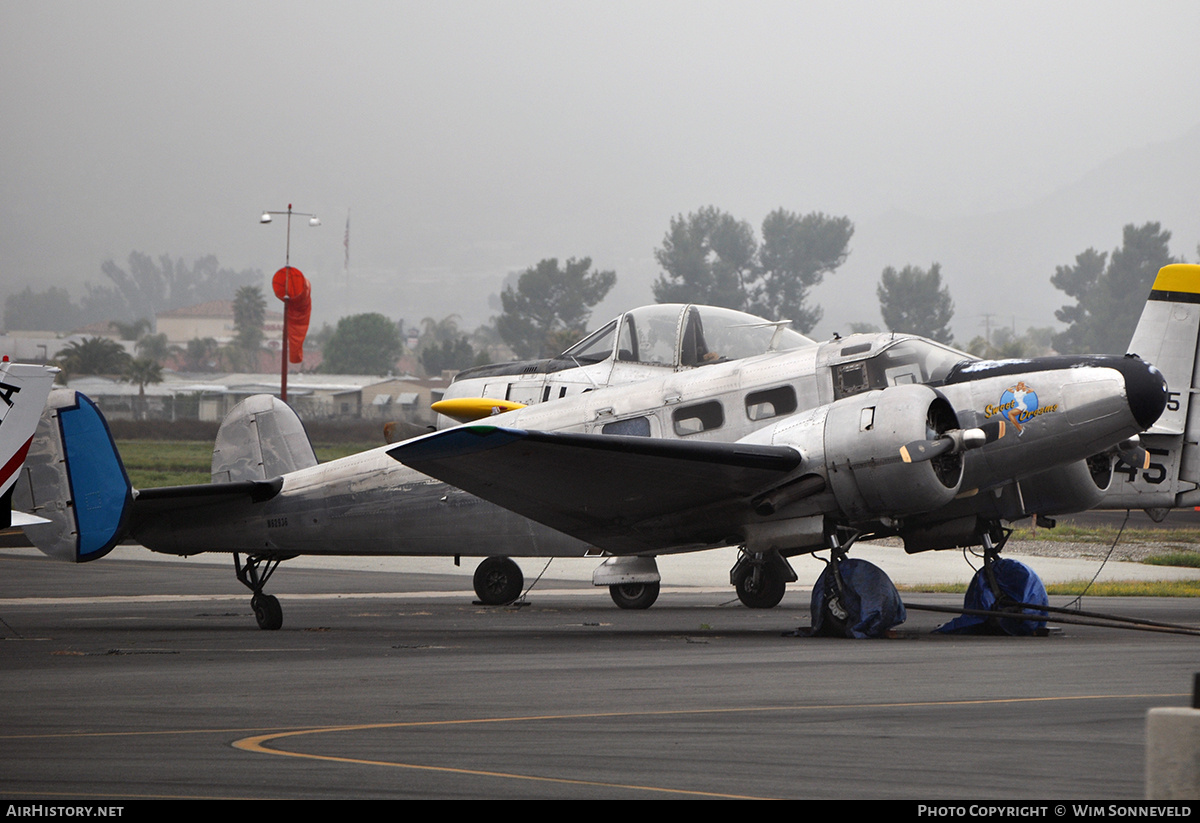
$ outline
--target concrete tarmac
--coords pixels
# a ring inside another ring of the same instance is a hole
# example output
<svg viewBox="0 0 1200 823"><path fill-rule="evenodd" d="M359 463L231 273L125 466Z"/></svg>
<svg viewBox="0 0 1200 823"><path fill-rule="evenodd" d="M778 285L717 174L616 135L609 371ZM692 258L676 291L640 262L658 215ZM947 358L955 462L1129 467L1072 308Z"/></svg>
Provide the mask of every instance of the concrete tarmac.
<svg viewBox="0 0 1200 823"><path fill-rule="evenodd" d="M1189 705L1193 673L1200 668L1200 638L1063 624L1043 638L943 636L929 633L949 616L913 610L893 640L851 641L790 635L809 624L807 588L795 583L777 609L757 612L738 605L728 582L729 558L716 553L663 559L664 593L648 612L621 611L589 580L594 561L555 561L521 607L480 607L469 590L473 561L456 571L449 560L301 560L286 562L268 587L284 604L284 629L260 632L227 558L155 559L143 550L122 548L110 558L75 568L20 550L0 551L0 795L10 799L111 803L134 798L903 798L921 800L1139 799L1143 794L1145 714L1150 707ZM1197 625L1200 615L1193 599L1087 598L1084 609ZM928 568L912 569L901 551L863 548L854 554L880 563L899 583L966 563L954 553L938 553ZM958 605L961 596L909 594L907 602ZM545 562L521 560L528 584ZM1046 576L1047 557L1032 564Z"/></svg>

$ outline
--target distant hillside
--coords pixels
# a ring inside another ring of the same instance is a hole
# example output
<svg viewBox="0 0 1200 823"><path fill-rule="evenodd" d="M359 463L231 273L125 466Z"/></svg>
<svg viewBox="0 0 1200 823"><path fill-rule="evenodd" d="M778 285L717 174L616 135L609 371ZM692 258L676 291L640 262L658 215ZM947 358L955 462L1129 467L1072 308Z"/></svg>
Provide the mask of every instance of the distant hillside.
<svg viewBox="0 0 1200 823"><path fill-rule="evenodd" d="M961 344L983 331L983 313L994 314L993 326L1016 322L1018 332L1031 325L1056 325L1053 312L1068 299L1048 283L1057 265L1073 263L1076 255L1089 247L1109 252L1120 244L1123 225L1157 221L1172 233L1172 253L1195 263L1200 235L1200 133L1199 125L1179 139L1126 152L1109 160L1075 183L1021 208L949 220L928 220L908 213L892 212L873 219L857 219L851 256L838 274L824 283L814 297L825 307L825 319L817 331L819 335L843 330L854 320L881 323L874 291L883 267L939 263L956 305L954 331Z"/></svg>

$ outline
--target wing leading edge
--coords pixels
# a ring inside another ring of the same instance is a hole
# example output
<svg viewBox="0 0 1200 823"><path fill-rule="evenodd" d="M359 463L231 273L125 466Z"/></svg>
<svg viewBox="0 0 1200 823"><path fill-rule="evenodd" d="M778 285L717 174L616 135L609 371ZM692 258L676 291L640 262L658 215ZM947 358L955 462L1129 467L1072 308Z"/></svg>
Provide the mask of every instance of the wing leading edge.
<svg viewBox="0 0 1200 823"><path fill-rule="evenodd" d="M537 432L490 426L461 426L398 445L387 453L403 464L519 514L610 551L626 553L723 544L752 511L752 498L779 485L801 466L802 455L790 447L659 440L639 437Z"/></svg>

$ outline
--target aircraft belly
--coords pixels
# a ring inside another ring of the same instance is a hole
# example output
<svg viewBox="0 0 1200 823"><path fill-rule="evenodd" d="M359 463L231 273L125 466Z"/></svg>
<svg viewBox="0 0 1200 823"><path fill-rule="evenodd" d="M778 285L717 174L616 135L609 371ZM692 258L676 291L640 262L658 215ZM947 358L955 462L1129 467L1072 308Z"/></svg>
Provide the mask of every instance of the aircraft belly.
<svg viewBox="0 0 1200 823"><path fill-rule="evenodd" d="M218 541L209 548L220 547L223 537L231 548L247 546L241 535L251 532L262 536L251 542L265 550L282 554L367 555L445 555L582 556L591 546L441 483L419 483L369 492L346 489L309 490L281 496L263 505L255 518L239 522L231 529L208 529L209 536Z"/></svg>
<svg viewBox="0 0 1200 823"><path fill-rule="evenodd" d="M392 488L383 493L320 494L310 499L306 496L279 502L286 507L287 533L271 534L273 540L316 554L445 555L582 556L591 546L442 483L424 482Z"/></svg>

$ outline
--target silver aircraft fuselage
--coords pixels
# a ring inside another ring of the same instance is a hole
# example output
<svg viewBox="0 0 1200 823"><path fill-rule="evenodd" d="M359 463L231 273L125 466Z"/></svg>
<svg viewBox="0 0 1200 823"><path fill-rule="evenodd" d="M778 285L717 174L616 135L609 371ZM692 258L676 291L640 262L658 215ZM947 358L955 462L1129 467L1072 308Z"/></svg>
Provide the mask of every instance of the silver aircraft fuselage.
<svg viewBox="0 0 1200 823"><path fill-rule="evenodd" d="M952 405L960 429L1002 419L1011 426L1007 437L965 455L959 495L939 510L914 513L914 520L931 523L973 514L1005 518L1076 511L1094 504L1092 490L1100 481L1083 461L1144 430L1164 388L1151 366L1130 357L1048 358L998 362L979 361L916 337L884 334L864 335L690 368L650 369L605 383L568 371L543 375L540 383L516 376L509 383L526 382L524 398L544 401L486 419L486 425L536 431L596 434L628 431L630 424L651 438L795 445L813 469L830 480L828 489L770 516L747 514L739 538L753 541L756 531L776 532L792 527L809 535L802 522L815 516L857 517L831 475L863 469L839 465L839 455L869 441L873 430L851 426L797 439L833 409L886 393L888 387L927 383ZM217 550L281 557L299 554L584 556L593 546L408 468L388 454L395 446L384 447L284 475L280 493L265 502L183 506L139 524L132 537L154 551L185 555ZM820 548L819 530L791 546L794 551ZM580 367L615 375L621 363ZM657 554L701 548L689 544L656 548Z"/></svg>

